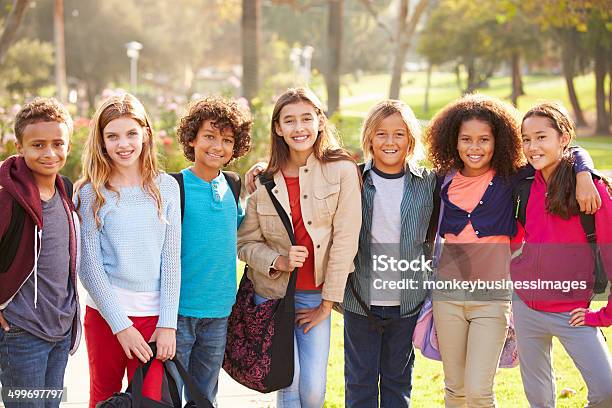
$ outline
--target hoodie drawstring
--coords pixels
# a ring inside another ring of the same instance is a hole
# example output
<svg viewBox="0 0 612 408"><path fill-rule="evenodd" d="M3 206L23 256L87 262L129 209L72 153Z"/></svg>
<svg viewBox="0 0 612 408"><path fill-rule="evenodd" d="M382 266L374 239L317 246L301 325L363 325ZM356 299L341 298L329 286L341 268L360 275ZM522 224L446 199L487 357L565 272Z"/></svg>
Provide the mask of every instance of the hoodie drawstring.
<svg viewBox="0 0 612 408"><path fill-rule="evenodd" d="M38 279L37 275L38 267L38 261L40 253L40 249L38 245L42 238L42 230L39 230L37 225L35 225L35 231L34 240L35 238L34 247L34 302L35 310L37 307L38 287Z"/></svg>

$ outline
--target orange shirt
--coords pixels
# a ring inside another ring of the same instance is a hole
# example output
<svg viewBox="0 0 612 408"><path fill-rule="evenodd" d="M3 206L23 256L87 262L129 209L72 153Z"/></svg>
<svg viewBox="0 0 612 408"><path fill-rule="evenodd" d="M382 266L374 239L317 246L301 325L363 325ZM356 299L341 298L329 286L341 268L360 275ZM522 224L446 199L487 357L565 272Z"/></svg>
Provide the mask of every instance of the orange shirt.
<svg viewBox="0 0 612 408"><path fill-rule="evenodd" d="M298 290L321 290L322 285L318 287L315 285L314 264L314 244L304 225L302 217L300 201L300 192L299 177L290 177L284 176L288 191L292 222L297 245L306 247L309 254L302 267L298 269L296 288Z"/></svg>
<svg viewBox="0 0 612 408"><path fill-rule="evenodd" d="M464 176L458 171L452 180L448 190L448 198L454 204L469 213L473 211L479 203L495 174L492 169L482 175L475 177L468 177ZM501 235L497 236L481 237L480 239L476 234L470 221L458 236L447 232L444 237L447 243L510 243L509 237Z"/></svg>
<svg viewBox="0 0 612 408"><path fill-rule="evenodd" d="M440 265L439 277L452 278L463 280L499 280L508 278L509 274L510 248L510 237L502 235L496 236L478 237L471 223L470 221L458 235L445 233L445 246ZM482 175L474 177L466 177L458 171L452 180L448 190L448 198L453 204L470 213L477 207L495 174L492 169Z"/></svg>

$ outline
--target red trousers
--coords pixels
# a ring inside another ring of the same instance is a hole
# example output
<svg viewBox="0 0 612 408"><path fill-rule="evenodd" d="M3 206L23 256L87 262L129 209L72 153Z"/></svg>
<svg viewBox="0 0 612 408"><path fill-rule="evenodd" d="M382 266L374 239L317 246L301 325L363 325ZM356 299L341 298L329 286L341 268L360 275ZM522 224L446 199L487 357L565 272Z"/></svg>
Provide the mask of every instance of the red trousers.
<svg viewBox="0 0 612 408"><path fill-rule="evenodd" d="M141 362L135 357L128 359L116 337L112 332L109 326L99 312L87 306L84 321L84 328L89 365L90 381L90 394L89 407L94 408L97 403L110 397L113 393L122 391L122 381L127 367L128 382ZM161 391L163 375L163 366L159 360L155 360L148 371L143 384L143 395L160 402L162 396ZM146 317L129 317L135 327L142 335L146 341L150 339L157 326L158 316L150 316Z"/></svg>

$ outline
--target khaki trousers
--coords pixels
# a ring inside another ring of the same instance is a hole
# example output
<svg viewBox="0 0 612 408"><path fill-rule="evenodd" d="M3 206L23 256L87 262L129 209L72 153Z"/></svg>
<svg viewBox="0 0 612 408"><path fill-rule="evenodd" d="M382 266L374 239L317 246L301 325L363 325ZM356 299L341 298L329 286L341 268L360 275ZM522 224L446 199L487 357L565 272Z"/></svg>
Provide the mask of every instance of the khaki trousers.
<svg viewBox="0 0 612 408"><path fill-rule="evenodd" d="M508 327L511 305L509 301L435 300L433 304L433 312L445 377L445 404L447 408L465 407L476 408L497 406L493 389L494 379L505 340Z"/></svg>

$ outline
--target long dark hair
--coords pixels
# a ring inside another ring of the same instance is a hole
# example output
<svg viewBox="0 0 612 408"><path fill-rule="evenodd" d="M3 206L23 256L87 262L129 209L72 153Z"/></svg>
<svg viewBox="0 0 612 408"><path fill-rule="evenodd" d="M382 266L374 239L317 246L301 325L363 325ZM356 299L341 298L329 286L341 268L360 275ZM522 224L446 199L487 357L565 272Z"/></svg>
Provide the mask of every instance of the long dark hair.
<svg viewBox="0 0 612 408"><path fill-rule="evenodd" d="M270 132L271 140L271 150L269 163L267 168L263 174L267 178L273 178L275 173L282 170L289 160L289 147L283 138L278 135L276 131L276 125L279 121L281 111L286 105L303 102L307 103L313 106L318 117L322 124L322 130L319 131L313 147L313 152L316 158L323 163L328 162L344 160L355 162L349 152L342 148L338 140L336 131L326 118L323 105L313 92L308 89L301 87L287 89L277 100L273 110Z"/></svg>
<svg viewBox="0 0 612 408"><path fill-rule="evenodd" d="M539 117L546 118L553 129L557 131L559 137L566 133L569 137L568 146L565 146L561 159L559 163L552 173L548 181L546 204L546 208L549 213L557 215L564 219L568 219L572 216L578 214L580 210L576 198L576 179L573 166L574 164L573 156L568 147L571 141L575 139L575 126L564 107L554 102L544 102L533 107L523 116L523 122L530 117Z"/></svg>

